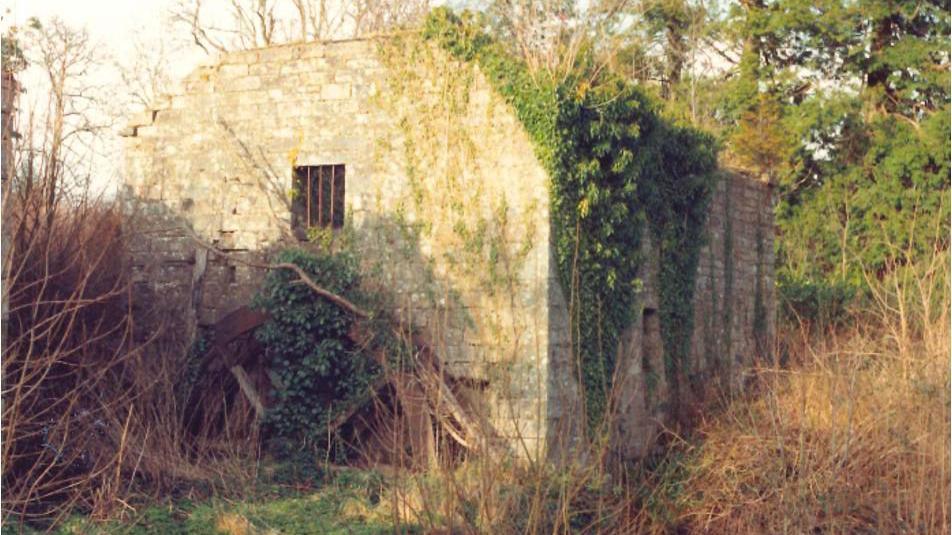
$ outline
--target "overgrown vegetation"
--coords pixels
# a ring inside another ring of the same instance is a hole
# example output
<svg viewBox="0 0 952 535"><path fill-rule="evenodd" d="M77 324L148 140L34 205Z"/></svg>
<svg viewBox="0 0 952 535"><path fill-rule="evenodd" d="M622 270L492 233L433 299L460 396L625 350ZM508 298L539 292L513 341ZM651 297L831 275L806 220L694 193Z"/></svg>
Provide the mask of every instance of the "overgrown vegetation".
<svg viewBox="0 0 952 535"><path fill-rule="evenodd" d="M92 489L108 487L106 473L116 468L117 431L122 428L122 410L113 402L132 400L130 373L139 365L135 342L131 337L131 320L121 302L129 290L123 264L114 262L123 245L119 230L119 214L108 207L90 203L66 214L50 214L42 195L33 195L4 200L4 213L16 252L10 259L11 276L3 281L9 297L9 316L4 319L3 483L5 510L43 517L72 506L91 507ZM112 403L99 397L106 392L112 392Z"/></svg>
<svg viewBox="0 0 952 535"><path fill-rule="evenodd" d="M369 398L371 384L381 371L377 364L347 337L355 319L341 308L314 294L312 290L298 281L296 274L287 270L270 271L253 304L269 313L269 320L255 331L255 338L263 344L269 364L268 373L274 386L265 422L268 434L292 448L333 448L338 444L324 433L328 424L351 404ZM315 255L296 248L278 254L275 262L296 264L329 291L360 302L357 258L347 253ZM334 451L334 458L340 462L347 452Z"/></svg>
<svg viewBox="0 0 952 535"><path fill-rule="evenodd" d="M651 0L621 14L639 16L618 56L606 62L604 41L587 41L557 62L564 70L545 70L488 34L479 16L436 10L423 32L460 60L475 61L516 112L553 180L551 196L558 268L572 306L574 344L585 379L590 430L602 419L618 335L635 317L642 238L650 235L662 254L660 280L668 381L683 381L694 269L715 157L715 141L683 125L704 126L726 145L725 159L775 183L780 198L778 252L781 367L766 361L751 371L753 389L709 409L694 432L668 436L665 451L615 471L597 461L562 467L486 455L416 473L357 473L350 482L323 476L308 446L330 449L321 431L340 405L360 397L378 370L347 337L353 319L313 295L286 271L274 271L259 298L273 319L257 336L270 349L275 394L267 429L292 449L308 450L288 468L259 457L257 436L234 432L253 427L254 415L229 376L201 383L192 380L180 339L160 329L146 333L130 299L130 280L117 252L125 246L114 208L66 192L56 152L36 150L4 189L4 218L13 253L3 252L10 302L3 358L3 532L51 528L66 533L280 533L389 531L530 533L579 532L947 532L950 520L949 228L948 4L938 3L747 1L718 14L687 0ZM352 256L283 255L332 290L359 301L361 282ZM729 63L723 72L692 67L691 50L712 49ZM287 486L260 492L256 476L287 468ZM669 44L660 54L642 46L641 38ZM205 420L188 422L196 398Z"/></svg>
<svg viewBox="0 0 952 535"><path fill-rule="evenodd" d="M786 323L781 342L788 350L786 368L764 368L758 390L731 402L701 425L695 438L673 450L680 471L660 484L679 489L657 506L658 517L674 518L690 531L728 532L733 531L855 532L860 531L941 533L948 532L950 488L949 456L950 402L948 270L926 271L895 284L874 282L865 289L877 296L874 305L849 308L849 321L836 317L820 326ZM947 255L940 251L928 262L947 266ZM919 291L932 287L939 295ZM933 298L944 304L934 308Z"/></svg>
<svg viewBox="0 0 952 535"><path fill-rule="evenodd" d="M222 489L240 483L247 470L238 466L249 445L221 430L196 436L186 426L180 387L186 369L181 334L164 330L162 299L155 299L145 311L132 297L133 277L125 252L134 240L126 230L127 215L113 202L93 195L84 167L99 127L89 117L97 99L75 78L95 61L86 34L58 21L46 27L33 20L27 32L17 34L13 28L3 39L4 80L30 65L46 74L52 87L44 114L20 123L20 137L10 135L5 115L2 189L3 238L2 479L2 522L5 528L21 529L26 523L43 528L54 526L69 514L81 513L97 519L120 514L129 500L168 495L185 486L200 494L216 479ZM156 316L160 318L148 329L145 324Z"/></svg>
<svg viewBox="0 0 952 535"><path fill-rule="evenodd" d="M948 247L949 180L949 11L947 2L925 2L772 0L752 2L709 3L690 0L639 0L621 8L639 20L611 35L620 43L608 60L614 69L661 98L665 113L684 123L702 126L724 143L723 162L743 168L777 185L777 269L782 299L804 312L808 304L798 299L830 298L821 308L843 316L845 295L869 299L864 271L882 274ZM887 265L898 247L914 256ZM810 298L802 293L807 287L817 289Z"/></svg>
<svg viewBox="0 0 952 535"><path fill-rule="evenodd" d="M919 264L936 250L948 250L949 177L949 10L946 2L895 3L878 0L818 2L789 0L730 4L725 11L710 10L700 24L724 46L715 47L730 64L722 74L686 74L674 82L683 92L702 83L708 89L707 108L698 107L692 121L708 124L727 143L726 159L763 176L778 185L778 273L786 301L797 301L806 287L818 288L813 297L830 297L824 308L832 310L842 303L843 289L862 299L869 298L867 272L880 277L908 264ZM673 15L691 10L692 2L673 2ZM706 47L703 40L692 44L699 52ZM670 24L668 32L685 32ZM908 256L894 261L898 250ZM669 100L668 108L680 105Z"/></svg>
<svg viewBox="0 0 952 535"><path fill-rule="evenodd" d="M196 433L189 427L187 401L188 367L180 334L167 331L162 299L156 298L145 312L133 299L131 271L124 252L129 245L123 214L117 206L73 187L58 169L47 169L56 180L44 179L39 165L4 185L4 290L9 301L4 320L2 372L3 386L3 452L3 526L52 527L71 514L81 513L98 519L122 514L125 503L173 494L184 489L200 497L215 488L226 494L243 486L251 471L247 461L254 453L253 442L228 433L234 413L220 383L208 392L207 412L226 416ZM59 195L48 194L55 187Z"/></svg>
<svg viewBox="0 0 952 535"><path fill-rule="evenodd" d="M622 331L641 313L634 304L643 282L638 279L646 220L661 253L660 293L664 296L661 307L666 354L665 373L674 389L684 368L692 322L694 277L711 188L716 155L713 140L693 129L678 127L660 118L656 107L640 89L609 72L598 73L588 57L581 56L571 75L559 79L542 72L531 72L524 62L483 32L478 15L467 11L459 15L439 7L426 20L423 33L459 59L477 62L498 92L507 99L534 142L537 155L550 175L553 243L562 286L568 295L574 348L583 380L589 428L593 432L602 424L613 379L615 354Z"/></svg>

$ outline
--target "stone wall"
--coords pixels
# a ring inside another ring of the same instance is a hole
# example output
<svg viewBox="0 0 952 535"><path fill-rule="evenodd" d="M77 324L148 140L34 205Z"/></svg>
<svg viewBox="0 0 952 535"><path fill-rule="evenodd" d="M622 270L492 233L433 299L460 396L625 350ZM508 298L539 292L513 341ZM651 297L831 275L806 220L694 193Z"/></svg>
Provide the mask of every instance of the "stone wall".
<svg viewBox="0 0 952 535"><path fill-rule="evenodd" d="M739 174L725 174L716 186L708 221L708 242L702 250L697 273L695 296L695 319L691 361L694 366L690 373L703 381L717 376L719 371L737 387L743 382L746 372L753 363L772 360L775 328L773 187Z"/></svg>
<svg viewBox="0 0 952 535"><path fill-rule="evenodd" d="M140 292L175 311L186 341L198 324L210 324L250 300L264 273L251 265L288 246L320 247L324 238L303 244L290 229L294 166L344 164L346 223L332 241L350 243L361 252L368 283L392 295L394 313L423 329L455 373L489 382L481 397L496 431L524 456L568 455L579 436L580 397L569 335L567 306L551 258L548 179L521 124L473 65L461 64L421 41L411 37L292 45L233 53L187 77L178 93L165 98L130 123L127 135L126 194L134 220L134 260ZM703 249L698 273L691 376L701 384L724 376L736 383L751 360L767 354L773 331L772 224L769 187L737 175L723 174L712 203L707 246ZM644 289L640 319L625 333L618 360L622 381L616 393L618 443L623 457L641 456L653 441L672 401L663 377L663 354L654 281L658 254L645 239ZM228 255L210 254L199 242L211 244Z"/></svg>
<svg viewBox="0 0 952 535"><path fill-rule="evenodd" d="M654 445L661 430L659 423L673 420L676 405L682 407L682 415L706 400L708 393L741 387L751 366L757 362L772 359L775 328L773 187L734 172L720 172L710 205L704 244L701 250L694 291L694 326L687 371L680 378L677 393L667 383L664 372L664 347L661 332L656 282L659 254L649 239L644 242L644 255L647 259L640 277L646 283L640 301L640 318L623 334L618 361L620 383L615 400L616 413L614 439L616 453L623 458L642 457Z"/></svg>
<svg viewBox="0 0 952 535"><path fill-rule="evenodd" d="M135 262L141 293L166 301L175 310L187 310L199 324L210 324L250 299L264 273L240 261L258 261L286 246L305 246L291 232L292 171L295 166L335 164L345 165L345 226L334 240L350 240L361 252L369 282L392 294L397 314L424 329L456 373L488 381L487 404L496 431L528 455L536 456L543 446L549 353L549 292L554 276L550 263L547 176L535 158L527 136L506 105L497 98L474 66L461 65L418 41L353 40L277 47L228 54L218 65L200 68L185 80L181 91L164 99L132 121L127 129L126 187L131 211L138 216ZM231 256L207 255L195 238L216 246Z"/></svg>

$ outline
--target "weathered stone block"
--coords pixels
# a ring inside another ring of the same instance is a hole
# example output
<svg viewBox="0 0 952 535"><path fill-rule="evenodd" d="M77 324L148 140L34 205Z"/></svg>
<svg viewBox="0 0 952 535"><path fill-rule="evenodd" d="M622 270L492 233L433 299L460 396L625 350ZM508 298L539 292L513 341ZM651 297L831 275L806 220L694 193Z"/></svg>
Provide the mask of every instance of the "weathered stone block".
<svg viewBox="0 0 952 535"><path fill-rule="evenodd" d="M242 63L231 63L229 64L224 64L219 67L218 72L219 79L225 79L242 77L247 75L249 71L249 65Z"/></svg>
<svg viewBox="0 0 952 535"><path fill-rule="evenodd" d="M320 94L320 98L324 100L339 100L349 98L351 93L351 88L350 84L344 83L329 83L322 86Z"/></svg>

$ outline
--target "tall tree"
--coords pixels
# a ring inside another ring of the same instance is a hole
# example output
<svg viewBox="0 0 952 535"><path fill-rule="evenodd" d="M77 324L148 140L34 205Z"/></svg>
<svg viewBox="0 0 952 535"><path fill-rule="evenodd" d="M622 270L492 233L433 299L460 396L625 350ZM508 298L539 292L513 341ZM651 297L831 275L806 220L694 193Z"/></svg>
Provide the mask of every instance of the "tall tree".
<svg viewBox="0 0 952 535"><path fill-rule="evenodd" d="M940 1L838 0L742 1L735 22L745 49L728 107L740 129L761 100L753 95L766 94L781 104L784 129L801 142L790 155L785 176L780 177L781 195L778 219L782 234L780 257L789 275L832 281L846 281L859 286L870 273L881 277L938 248L948 249L949 103L949 3ZM740 152L757 144L748 139Z"/></svg>
<svg viewBox="0 0 952 535"><path fill-rule="evenodd" d="M15 187L27 194L35 187L43 188L46 199L47 217L52 219L54 208L59 205L59 197L72 191L85 191L89 180L87 165L100 134L109 124L104 112L106 98L103 86L90 76L90 70L103 62L103 55L85 30L72 27L56 17L44 22L32 18L22 30L22 44L26 65L38 72L44 86L31 88L41 97L32 109L26 110L27 118L23 125L25 139L23 143L24 164L32 168Z"/></svg>

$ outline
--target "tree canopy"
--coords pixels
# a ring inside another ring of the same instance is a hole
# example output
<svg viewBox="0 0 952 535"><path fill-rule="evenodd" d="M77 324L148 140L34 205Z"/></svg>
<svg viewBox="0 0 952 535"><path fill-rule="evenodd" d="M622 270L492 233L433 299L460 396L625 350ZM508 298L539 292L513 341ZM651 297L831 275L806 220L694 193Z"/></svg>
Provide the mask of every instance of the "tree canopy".
<svg viewBox="0 0 952 535"><path fill-rule="evenodd" d="M724 5L684 0L643 0L644 13L619 55L625 58L649 58L655 66L632 70L632 61L620 62L623 73L657 89L668 114L714 131L723 145L722 162L748 170L778 185L778 265L781 281L849 286L861 290L868 277L887 277L935 252L948 250L950 130L949 121L950 4L946 1L829 0L745 0ZM662 36L667 46L653 53L644 36ZM697 60L705 55L720 58L720 68L710 69Z"/></svg>

